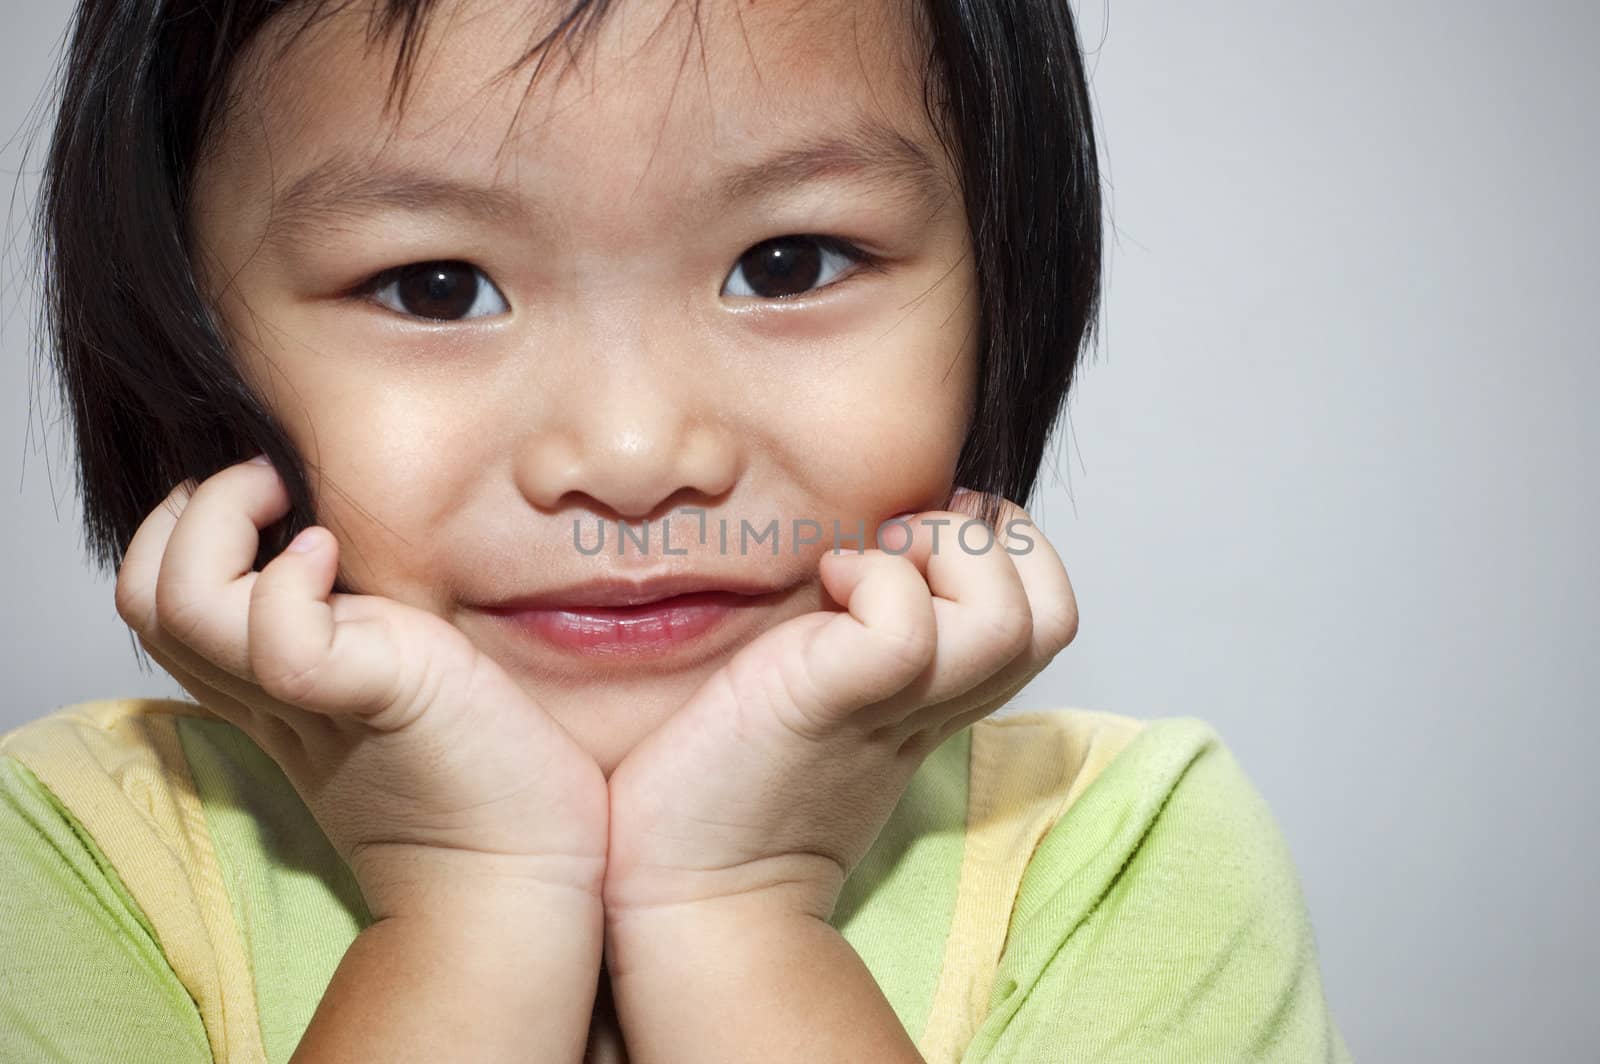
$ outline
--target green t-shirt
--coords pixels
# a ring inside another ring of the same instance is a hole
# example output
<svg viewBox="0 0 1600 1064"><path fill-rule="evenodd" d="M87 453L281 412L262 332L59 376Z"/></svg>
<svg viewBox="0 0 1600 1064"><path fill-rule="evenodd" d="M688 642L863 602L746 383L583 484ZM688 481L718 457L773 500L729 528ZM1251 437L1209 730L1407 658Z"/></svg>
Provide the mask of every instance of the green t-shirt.
<svg viewBox="0 0 1600 1064"><path fill-rule="evenodd" d="M1212 728L1195 718L1138 719L1070 708L989 718L947 741L925 761L867 856L848 878L831 922L859 953L925 1058L938 1064L1350 1062L1324 999L1313 931L1290 855L1269 809ZM67 707L8 733L0 746L0 1060L144 1064L279 1064L290 1058L349 943L370 920L358 886L276 764L237 729L190 702L121 698Z"/></svg>

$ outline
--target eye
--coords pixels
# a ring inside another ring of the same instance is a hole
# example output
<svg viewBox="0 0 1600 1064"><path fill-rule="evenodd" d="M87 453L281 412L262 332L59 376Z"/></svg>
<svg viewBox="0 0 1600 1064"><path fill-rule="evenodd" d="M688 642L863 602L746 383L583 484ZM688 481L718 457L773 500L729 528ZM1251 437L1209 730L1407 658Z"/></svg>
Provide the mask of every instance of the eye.
<svg viewBox="0 0 1600 1064"><path fill-rule="evenodd" d="M766 241L751 248L740 257L724 286L723 295L769 299L786 299L832 283L851 264L873 265L873 258L847 241L832 237L809 235L788 235Z"/></svg>
<svg viewBox="0 0 1600 1064"><path fill-rule="evenodd" d="M458 261L437 261L407 265L384 271L362 286L360 292L401 314L436 321L457 321L509 312L509 308L504 298L481 270L467 263Z"/></svg>

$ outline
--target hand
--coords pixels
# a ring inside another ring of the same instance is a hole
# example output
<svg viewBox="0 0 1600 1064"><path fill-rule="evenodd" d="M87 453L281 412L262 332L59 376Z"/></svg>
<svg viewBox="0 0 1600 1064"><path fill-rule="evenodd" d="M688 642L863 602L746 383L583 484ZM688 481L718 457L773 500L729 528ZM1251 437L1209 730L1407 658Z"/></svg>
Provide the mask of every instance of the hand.
<svg viewBox="0 0 1600 1064"><path fill-rule="evenodd" d="M960 547L956 532L972 516L956 509L912 515L909 547L823 555L819 571L825 590L846 612L824 610L789 620L750 642L620 763L611 775L611 845L603 893L608 930L660 908L763 894L827 920L847 875L871 847L922 760L946 739L1000 708L1074 638L1077 628L1076 600L1061 560L1020 507L1004 502L993 541L976 526L965 539L978 554ZM979 497L963 490L951 506L971 504Z"/></svg>
<svg viewBox="0 0 1600 1064"><path fill-rule="evenodd" d="M258 572L252 571L261 530L287 513L290 499L275 468L251 461L226 468L193 490L181 485L140 525L117 576L116 609L147 651L202 705L240 729L279 764L361 886L374 918L423 904L429 887L483 882L570 888L599 900L606 854L607 794L604 773L567 732L449 622L428 612L377 596L332 594L340 546L327 528L307 529L314 549L284 552Z"/></svg>

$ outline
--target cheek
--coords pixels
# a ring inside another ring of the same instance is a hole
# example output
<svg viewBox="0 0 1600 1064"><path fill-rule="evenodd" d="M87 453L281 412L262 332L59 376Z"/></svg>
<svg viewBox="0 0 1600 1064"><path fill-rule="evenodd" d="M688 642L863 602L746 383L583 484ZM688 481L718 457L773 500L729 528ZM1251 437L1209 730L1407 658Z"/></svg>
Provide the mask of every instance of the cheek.
<svg viewBox="0 0 1600 1064"><path fill-rule="evenodd" d="M938 504L950 487L969 418L975 389L975 352L960 346L960 334L925 334L915 337L892 337L878 346L871 358L859 358L831 373L827 397L802 413L809 477L818 493L828 496L835 509L879 518L900 510L915 510Z"/></svg>
<svg viewBox="0 0 1600 1064"><path fill-rule="evenodd" d="M447 523L465 509L464 500L471 488L469 472L492 467L485 454L479 453L496 434L463 431L461 414L445 396L420 396L401 384L371 376L359 383L321 373L323 379L301 383L296 390L310 400L276 408L305 462L320 520L336 532L344 545L339 566L352 586L422 606L431 603L430 574L445 571L443 553L453 538Z"/></svg>

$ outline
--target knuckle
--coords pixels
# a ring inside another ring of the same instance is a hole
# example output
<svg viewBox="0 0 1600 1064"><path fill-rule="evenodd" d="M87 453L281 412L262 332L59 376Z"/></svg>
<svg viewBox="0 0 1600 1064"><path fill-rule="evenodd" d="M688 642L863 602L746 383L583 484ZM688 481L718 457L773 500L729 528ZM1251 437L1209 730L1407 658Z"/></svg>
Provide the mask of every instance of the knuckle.
<svg viewBox="0 0 1600 1064"><path fill-rule="evenodd" d="M250 589L250 608L254 616L264 607L274 606L279 603L299 597L295 591L280 581L285 571L278 563L282 560L281 556L272 560L256 577Z"/></svg>
<svg viewBox="0 0 1600 1064"><path fill-rule="evenodd" d="M204 605L179 585L168 584L157 587L155 612L157 623L161 629L184 643L189 643L204 625Z"/></svg>
<svg viewBox="0 0 1600 1064"><path fill-rule="evenodd" d="M453 675L450 670L436 668L407 669L390 674L385 681L368 692L366 702L361 708L376 715L386 728L397 729L416 721L424 712L445 704L444 694ZM470 671L475 675L477 671L475 667ZM471 684L470 678L463 682Z"/></svg>
<svg viewBox="0 0 1600 1064"><path fill-rule="evenodd" d="M117 614L124 622L137 631L148 623L149 611L148 594L142 586L138 586L125 567L119 574L114 591L114 601Z"/></svg>
<svg viewBox="0 0 1600 1064"><path fill-rule="evenodd" d="M1035 624L1032 612L1025 604L997 605L986 613L985 626L998 652L1014 657L1023 652L1032 642Z"/></svg>
<svg viewBox="0 0 1600 1064"><path fill-rule="evenodd" d="M262 654L256 643L252 641L250 653L252 670L263 691L273 698L293 704L298 704L311 697L317 688L321 661L298 665L290 665L273 659L271 655Z"/></svg>
<svg viewBox="0 0 1600 1064"><path fill-rule="evenodd" d="M1055 653L1069 645L1077 635L1079 620L1076 604L1069 600L1059 604L1045 613L1044 617L1036 622L1035 626L1045 650L1049 653Z"/></svg>
<svg viewBox="0 0 1600 1064"><path fill-rule="evenodd" d="M936 646L936 638L932 626L920 623L910 627L898 626L879 630L876 634L882 653L901 670L908 672L919 671L931 662Z"/></svg>
<svg viewBox="0 0 1600 1064"><path fill-rule="evenodd" d="M262 581L258 581L252 592L246 652L251 671L258 685L271 697L290 703L299 703L316 689L320 661L291 660L291 655L287 654L280 627L272 621L270 614L264 614L254 607L272 597L270 590L263 593Z"/></svg>

